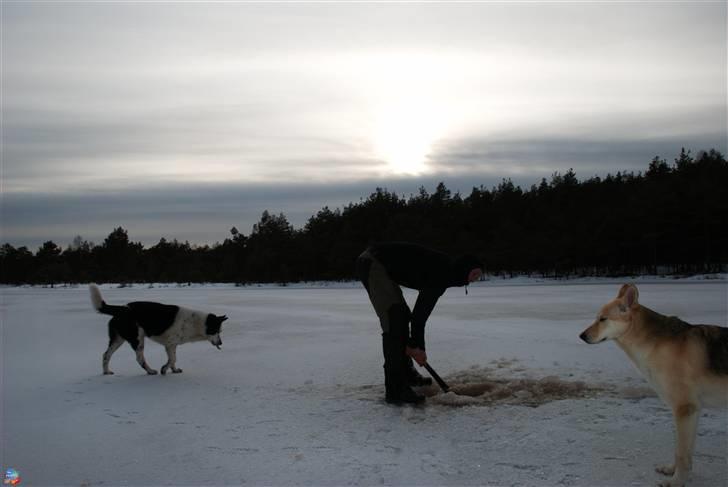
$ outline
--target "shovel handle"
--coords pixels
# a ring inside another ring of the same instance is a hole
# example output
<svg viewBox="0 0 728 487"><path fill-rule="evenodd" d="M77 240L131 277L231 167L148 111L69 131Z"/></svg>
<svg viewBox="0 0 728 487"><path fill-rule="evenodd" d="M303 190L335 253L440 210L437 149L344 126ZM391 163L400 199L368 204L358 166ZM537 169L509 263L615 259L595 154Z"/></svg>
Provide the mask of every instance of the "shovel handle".
<svg viewBox="0 0 728 487"><path fill-rule="evenodd" d="M450 388L447 384L427 362L423 365L428 372L437 383L442 390L446 393L450 391Z"/></svg>

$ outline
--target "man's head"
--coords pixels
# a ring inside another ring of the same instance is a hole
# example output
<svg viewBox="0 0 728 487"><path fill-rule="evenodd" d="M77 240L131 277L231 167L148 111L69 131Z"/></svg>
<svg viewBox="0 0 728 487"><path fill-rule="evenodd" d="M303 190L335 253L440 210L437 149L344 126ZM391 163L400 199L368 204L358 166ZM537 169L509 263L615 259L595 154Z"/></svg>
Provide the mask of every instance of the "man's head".
<svg viewBox="0 0 728 487"><path fill-rule="evenodd" d="M471 283L481 279L483 275L483 270L479 267L472 270L471 270L468 276L468 282Z"/></svg>
<svg viewBox="0 0 728 487"><path fill-rule="evenodd" d="M460 256L455 259L453 265L457 281L459 285L466 285L480 279L484 272L484 265L477 257L471 254L466 254Z"/></svg>

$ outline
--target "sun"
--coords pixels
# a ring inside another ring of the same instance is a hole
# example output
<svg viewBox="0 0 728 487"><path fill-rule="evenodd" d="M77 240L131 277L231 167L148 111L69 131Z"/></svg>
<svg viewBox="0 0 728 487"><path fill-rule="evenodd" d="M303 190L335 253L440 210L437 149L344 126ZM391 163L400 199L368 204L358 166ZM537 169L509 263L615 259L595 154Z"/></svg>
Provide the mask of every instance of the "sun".
<svg viewBox="0 0 728 487"><path fill-rule="evenodd" d="M395 174L418 175L429 171L427 161L435 141L441 134L441 125L444 117L433 105L427 105L426 101L413 98L396 101L378 110L375 122L375 131L373 135L373 143L376 156L387 163L389 169Z"/></svg>
<svg viewBox="0 0 728 487"><path fill-rule="evenodd" d="M417 175L428 172L433 168L427 163L431 159L434 141L442 137L451 117L448 99L451 94L448 64L431 55L411 52L398 53L381 53L359 60L361 84L372 113L372 144L376 158L385 162L389 171L396 174Z"/></svg>

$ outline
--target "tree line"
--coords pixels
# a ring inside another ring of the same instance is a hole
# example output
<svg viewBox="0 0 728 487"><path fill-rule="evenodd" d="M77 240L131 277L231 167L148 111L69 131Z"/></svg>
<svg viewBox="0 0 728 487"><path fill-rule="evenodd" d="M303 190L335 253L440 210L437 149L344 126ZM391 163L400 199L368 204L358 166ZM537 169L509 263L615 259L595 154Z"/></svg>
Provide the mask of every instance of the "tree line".
<svg viewBox="0 0 728 487"><path fill-rule="evenodd" d="M7 284L40 284L98 282L280 282L352 279L354 260L370 242L392 240L414 241L453 254L474 253L484 261L489 274L555 276L673 274L725 272L728 268L728 164L723 154L713 149L694 155L683 149L672 163L655 156L644 173L621 172L579 181L571 168L564 174L556 173L525 190L506 178L494 188L474 187L468 196L452 192L441 182L431 194L424 187L407 198L379 187L368 197L339 209L321 208L301 229L294 229L283 213L275 214L265 211L248 236L233 227L222 243L201 246L164 238L149 248L131 240L126 229L115 228L99 246L78 237L64 249L49 240L34 253L25 247L16 248L6 242L0 249L0 282Z"/></svg>

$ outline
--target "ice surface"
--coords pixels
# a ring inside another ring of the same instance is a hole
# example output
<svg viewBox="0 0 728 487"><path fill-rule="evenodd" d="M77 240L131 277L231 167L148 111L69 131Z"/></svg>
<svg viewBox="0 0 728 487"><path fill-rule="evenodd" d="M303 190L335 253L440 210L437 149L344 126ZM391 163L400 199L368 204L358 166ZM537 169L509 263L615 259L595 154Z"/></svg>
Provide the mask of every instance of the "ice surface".
<svg viewBox="0 0 728 487"><path fill-rule="evenodd" d="M617 294L618 281L538 282L521 279L478 283L467 294L461 289L449 289L432 315L426 333L430 363L456 391L445 395L431 387L425 407L397 407L384 404L380 330L363 288L354 283L307 286L167 286L101 287L104 297L111 305L142 299L178 304L230 316L223 328L222 352L205 342L181 345L177 355L182 374L148 377L136 363L131 349L125 344L110 361L114 376L101 376L101 355L107 346L106 319L91 309L87 288L0 288L2 328L2 466L18 469L25 485L388 485L549 485L612 486L653 485L661 478L653 469L673 458L672 416L614 343L587 346L577 338L603 304ZM690 322L726 325L727 287L726 280L656 280L640 284L640 302L662 313L677 315ZM702 411L690 486L727 485L728 419L724 411ZM150 365L157 369L167 360L162 347L149 341L145 352Z"/></svg>

